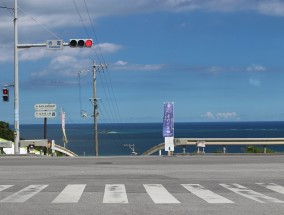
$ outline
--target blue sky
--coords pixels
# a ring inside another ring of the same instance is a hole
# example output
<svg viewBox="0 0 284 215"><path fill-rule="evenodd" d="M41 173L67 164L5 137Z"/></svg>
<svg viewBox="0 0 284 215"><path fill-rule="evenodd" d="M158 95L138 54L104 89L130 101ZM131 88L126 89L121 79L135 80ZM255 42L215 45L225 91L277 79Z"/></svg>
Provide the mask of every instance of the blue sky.
<svg viewBox="0 0 284 215"><path fill-rule="evenodd" d="M109 68L97 74L97 97L102 99L99 103L100 122L162 122L163 103L169 101L175 102L175 122L232 121L263 121L284 120L283 82L284 78L284 2L275 0L137 0L64 0L60 1L26 0L19 0L19 43L43 43L50 39L63 39L66 43L71 38L94 38L95 46L91 49L73 49L66 47L61 51L52 51L41 48L24 49L19 52L20 102L20 124L40 123L44 120L34 118L34 105L38 103L55 103L59 114L61 107L65 109L67 116L66 123L90 123L93 119L80 117L80 110L92 114L92 104L88 101L92 96L92 64L94 59L97 63L107 63ZM0 87L13 82L13 19L12 12L6 9L0 9ZM13 89L10 88L10 103L0 102L0 120L13 124L14 119L13 102ZM14 7L8 0L0 0L0 6ZM48 120L51 123L60 123L60 117ZM79 88L78 71L82 71Z"/></svg>

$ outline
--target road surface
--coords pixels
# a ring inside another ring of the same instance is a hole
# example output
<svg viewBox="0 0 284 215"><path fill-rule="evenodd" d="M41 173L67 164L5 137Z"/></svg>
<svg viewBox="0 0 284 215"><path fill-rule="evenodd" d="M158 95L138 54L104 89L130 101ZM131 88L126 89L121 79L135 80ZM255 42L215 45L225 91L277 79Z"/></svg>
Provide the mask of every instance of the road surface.
<svg viewBox="0 0 284 215"><path fill-rule="evenodd" d="M156 156L146 157L82 157L74 158L20 157L0 156L0 215L33 214L39 214L43 215L52 214L61 215L99 214L106 215L133 214L138 215L142 214L151 215L159 214L164 215L168 214L207 215L243 215L247 214L268 215L282 215L284 210L284 155L232 156L207 156L198 156L160 157Z"/></svg>

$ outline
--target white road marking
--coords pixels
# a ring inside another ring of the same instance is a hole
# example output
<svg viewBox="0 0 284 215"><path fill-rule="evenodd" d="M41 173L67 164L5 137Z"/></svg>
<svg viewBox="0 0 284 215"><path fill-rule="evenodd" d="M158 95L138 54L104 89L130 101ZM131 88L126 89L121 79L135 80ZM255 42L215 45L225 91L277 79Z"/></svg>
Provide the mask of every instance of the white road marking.
<svg viewBox="0 0 284 215"><path fill-rule="evenodd" d="M68 184L64 189L52 202L53 203L77 203L80 199L81 195L82 195L84 190L86 186L86 184Z"/></svg>
<svg viewBox="0 0 284 215"><path fill-rule="evenodd" d="M158 184L144 184L145 189L147 192L149 196L150 196L154 203L159 204L177 203L180 203L177 199L166 190L163 186L164 185Z"/></svg>
<svg viewBox="0 0 284 215"><path fill-rule="evenodd" d="M256 192L245 187L241 185L237 184L220 184L221 186L247 198L251 199L260 203L284 203L284 202L275 198L270 197L260 193Z"/></svg>
<svg viewBox="0 0 284 215"><path fill-rule="evenodd" d="M128 200L126 192L125 185L123 184L106 184L105 186L105 190L104 194L103 203L128 203Z"/></svg>
<svg viewBox="0 0 284 215"><path fill-rule="evenodd" d="M20 203L24 202L32 197L48 186L49 185L31 185L10 196L0 201L3 202L15 202Z"/></svg>
<svg viewBox="0 0 284 215"><path fill-rule="evenodd" d="M2 191L11 187L15 185L0 185L0 191Z"/></svg>
<svg viewBox="0 0 284 215"><path fill-rule="evenodd" d="M279 193L284 194L284 187L276 184L274 183L255 183L257 184L271 190L276 192Z"/></svg>
<svg viewBox="0 0 284 215"><path fill-rule="evenodd" d="M209 190L198 184L182 184L182 186L195 195L209 203L234 203L234 202L228 199L213 192Z"/></svg>

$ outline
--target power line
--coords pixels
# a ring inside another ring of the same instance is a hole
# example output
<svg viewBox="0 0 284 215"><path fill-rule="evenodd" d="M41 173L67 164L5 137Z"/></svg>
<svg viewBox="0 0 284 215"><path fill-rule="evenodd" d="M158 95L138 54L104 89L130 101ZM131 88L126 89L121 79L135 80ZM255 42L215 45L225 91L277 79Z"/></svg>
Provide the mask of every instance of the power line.
<svg viewBox="0 0 284 215"><path fill-rule="evenodd" d="M84 3L86 11L88 15L89 21L91 25L93 34L94 34L95 39L97 42L97 46L99 50L101 58L102 58L103 64L106 64L106 62L103 55L100 47L100 43L97 36L92 20L90 15L86 1L87 0L84 0Z"/></svg>
<svg viewBox="0 0 284 215"><path fill-rule="evenodd" d="M73 0L74 5L76 9L78 16L79 14L80 20L83 26L88 37L89 39L90 37L90 36L84 23L81 15L78 8L76 3L75 0Z"/></svg>
<svg viewBox="0 0 284 215"><path fill-rule="evenodd" d="M31 16L28 17L35 22L42 27L42 28L53 36L58 39L60 39L60 37L46 27L42 24L35 18ZM27 12L25 12L22 8L18 6L18 9L23 13L27 15L28 15Z"/></svg>
<svg viewBox="0 0 284 215"><path fill-rule="evenodd" d="M10 11L15 9L13 8L7 7L6 2L5 4L4 0L1 0L1 1L4 6L0 6L0 8L7 9L13 18L13 13Z"/></svg>

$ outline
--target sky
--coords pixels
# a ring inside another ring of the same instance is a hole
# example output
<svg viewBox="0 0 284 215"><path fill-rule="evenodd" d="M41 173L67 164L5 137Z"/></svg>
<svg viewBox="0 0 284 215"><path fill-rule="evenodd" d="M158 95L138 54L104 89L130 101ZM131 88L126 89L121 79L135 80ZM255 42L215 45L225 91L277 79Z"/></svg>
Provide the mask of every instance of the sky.
<svg viewBox="0 0 284 215"><path fill-rule="evenodd" d="M101 69L96 73L99 122L106 123L129 122L162 122L164 102L175 102L175 122L269 121L284 121L284 83L284 1L276 0L99 0L18 0L18 36L19 44L33 43L32 44L44 43L48 40L61 39L66 42L74 38L92 38L94 42L93 48L74 48L66 47L62 50L48 50L44 47L19 50L19 102L20 124L41 124L43 119L34 117L34 104L57 104L57 118L48 119L48 123L61 123L60 108L64 109L67 115L66 123L92 123L93 117L81 117L82 112L92 116L93 105L88 98L93 98L93 64L107 64L107 68ZM13 9L13 1L0 0L0 86L14 83L14 57ZM0 120L14 124L14 89L10 87L10 102L0 102Z"/></svg>

